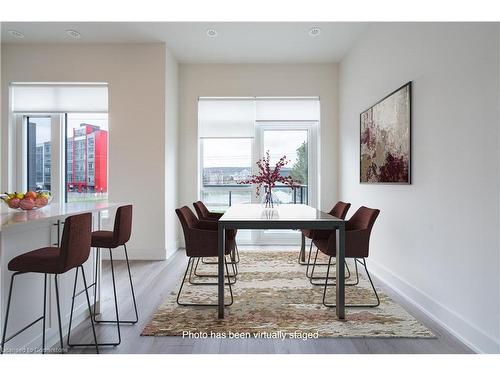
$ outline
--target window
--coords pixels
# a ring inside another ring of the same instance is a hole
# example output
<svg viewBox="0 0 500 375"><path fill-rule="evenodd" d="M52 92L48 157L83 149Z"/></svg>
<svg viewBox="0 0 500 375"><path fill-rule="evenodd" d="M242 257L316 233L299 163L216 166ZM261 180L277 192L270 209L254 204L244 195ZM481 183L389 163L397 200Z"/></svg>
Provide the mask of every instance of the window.
<svg viewBox="0 0 500 375"><path fill-rule="evenodd" d="M293 130L295 124L288 123L283 126L274 126L270 129L264 125L263 134L263 152L270 150L271 162L273 165L285 154L289 162L281 170L282 176L291 176L301 186L294 189L289 188L291 187L277 185L273 190L282 203L302 203L307 204L308 176L308 129Z"/></svg>
<svg viewBox="0 0 500 375"><path fill-rule="evenodd" d="M27 190L39 191L44 190L51 190L51 117L26 117L27 135Z"/></svg>
<svg viewBox="0 0 500 375"><path fill-rule="evenodd" d="M201 140L202 155L201 160L201 200L213 210L222 211L230 205L234 203L249 203L251 199L252 186L239 184L239 182L248 178L252 173L252 139L248 138L206 138Z"/></svg>
<svg viewBox="0 0 500 375"><path fill-rule="evenodd" d="M86 201L93 201L106 200L108 197L108 173L107 169L108 149L108 118L107 114L95 114L87 113L83 114L73 113L66 114L66 156L65 193L67 202Z"/></svg>
<svg viewBox="0 0 500 375"><path fill-rule="evenodd" d="M198 101L198 133L200 149L199 160L200 199L213 211L224 211L231 205L237 203L259 203L263 196L256 197L254 186L237 183L258 172L255 162L269 150L273 164L285 154L289 162L281 172L299 182L299 187L276 186L273 190L283 204L308 204L315 207L319 199L317 184L318 179L317 164L318 156L317 139L320 117L320 102L318 97L234 97L230 98L214 97L200 97ZM272 243L281 244L296 243L298 234L294 231L239 231L238 238L250 243Z"/></svg>
<svg viewBox="0 0 500 375"><path fill-rule="evenodd" d="M16 159L19 164L12 175L13 189L18 191L31 190L50 190L56 203L107 199L108 187L107 154L108 156L108 88L105 82L46 82L42 83L24 82L12 82L9 87L9 100L11 104L11 119L16 125Z"/></svg>

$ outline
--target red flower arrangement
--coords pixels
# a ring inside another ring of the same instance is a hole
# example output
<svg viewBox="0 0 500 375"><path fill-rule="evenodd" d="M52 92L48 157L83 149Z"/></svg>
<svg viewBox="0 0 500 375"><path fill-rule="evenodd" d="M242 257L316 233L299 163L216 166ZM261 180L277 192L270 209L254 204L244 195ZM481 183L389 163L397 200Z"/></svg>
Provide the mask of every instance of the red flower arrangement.
<svg viewBox="0 0 500 375"><path fill-rule="evenodd" d="M240 184L257 184L256 195L259 196L262 185L265 187L265 207L273 207L273 203L278 203L273 201L272 194L272 188L275 187L278 182L291 187L295 186L298 183L289 176L286 177L279 174L282 168L289 163L285 155L281 157L272 170L270 164L270 155L268 150L263 158L259 159L256 163L260 171L259 174L252 175L249 179L237 182Z"/></svg>

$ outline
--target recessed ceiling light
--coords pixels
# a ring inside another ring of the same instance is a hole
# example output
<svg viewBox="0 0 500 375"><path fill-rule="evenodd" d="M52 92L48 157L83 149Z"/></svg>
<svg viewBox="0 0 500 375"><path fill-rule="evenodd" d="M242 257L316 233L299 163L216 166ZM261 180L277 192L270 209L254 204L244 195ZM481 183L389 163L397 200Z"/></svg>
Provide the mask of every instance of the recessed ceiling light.
<svg viewBox="0 0 500 375"><path fill-rule="evenodd" d="M13 36L17 38L24 38L25 36L24 34L18 31L14 30L8 30L8 33Z"/></svg>
<svg viewBox="0 0 500 375"><path fill-rule="evenodd" d="M321 29L318 27L314 27L310 29L308 33L311 37L315 37L320 35L321 33Z"/></svg>
<svg viewBox="0 0 500 375"><path fill-rule="evenodd" d="M71 37L76 39L81 37L81 35L78 31L74 30L73 30L69 29L71 30L66 30L66 34Z"/></svg>
<svg viewBox="0 0 500 375"><path fill-rule="evenodd" d="M213 38L218 36L218 32L214 29L207 29L206 32L207 36Z"/></svg>

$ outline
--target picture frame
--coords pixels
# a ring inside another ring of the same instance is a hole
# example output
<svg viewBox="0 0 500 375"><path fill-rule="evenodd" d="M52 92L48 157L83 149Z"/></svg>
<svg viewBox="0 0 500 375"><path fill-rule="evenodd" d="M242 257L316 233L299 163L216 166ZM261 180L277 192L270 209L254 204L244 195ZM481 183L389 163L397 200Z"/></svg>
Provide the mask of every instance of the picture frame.
<svg viewBox="0 0 500 375"><path fill-rule="evenodd" d="M384 97L360 114L360 184L411 184L411 133L412 123L411 119L412 95L412 82L409 81Z"/></svg>

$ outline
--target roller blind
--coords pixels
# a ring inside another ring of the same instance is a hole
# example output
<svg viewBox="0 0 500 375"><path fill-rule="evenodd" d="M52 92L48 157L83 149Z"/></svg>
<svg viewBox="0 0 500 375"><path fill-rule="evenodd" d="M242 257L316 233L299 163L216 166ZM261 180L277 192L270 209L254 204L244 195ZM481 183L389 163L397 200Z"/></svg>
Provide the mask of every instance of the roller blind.
<svg viewBox="0 0 500 375"><path fill-rule="evenodd" d="M25 113L34 112L48 112L52 113L65 112L85 112L104 113L108 112L108 88L107 84L97 83L88 83L83 84L79 83L12 83L11 88L12 110L15 112L21 112Z"/></svg>
<svg viewBox="0 0 500 375"><path fill-rule="evenodd" d="M320 121L320 105L319 98L256 98L256 121L263 121Z"/></svg>
<svg viewBox="0 0 500 375"><path fill-rule="evenodd" d="M254 137L255 121L320 121L320 102L319 97L259 97L237 98L225 98L205 97L198 100L198 134L200 138L219 138Z"/></svg>
<svg viewBox="0 0 500 375"><path fill-rule="evenodd" d="M200 138L241 137L254 137L255 109L255 101L243 99L204 99L200 98L198 102L198 129Z"/></svg>

